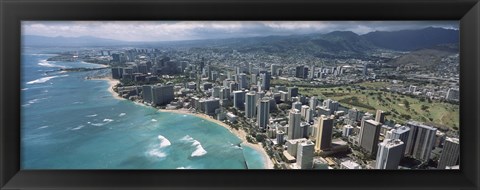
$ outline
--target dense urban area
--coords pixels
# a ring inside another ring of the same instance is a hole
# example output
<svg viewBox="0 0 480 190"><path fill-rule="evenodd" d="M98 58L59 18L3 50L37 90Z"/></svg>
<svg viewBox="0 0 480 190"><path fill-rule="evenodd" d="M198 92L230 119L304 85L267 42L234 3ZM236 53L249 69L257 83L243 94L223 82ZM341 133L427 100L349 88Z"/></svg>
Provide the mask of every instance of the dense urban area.
<svg viewBox="0 0 480 190"><path fill-rule="evenodd" d="M214 46L190 48L180 46L175 48L125 48L121 47L87 48L76 51L63 52L49 61L65 61L78 60L107 65L108 76L121 82L113 88L123 98L160 109L176 110L181 109L194 113L205 114L230 126L232 130L244 130L248 142L261 143L274 164L274 169L459 169L459 52L436 57L431 56L426 60L418 58L420 54L433 54L430 50L408 51L372 51L366 56L354 55L340 51L333 55L314 56L308 53L271 53L266 49L231 48ZM436 64L422 64L433 60Z"/></svg>

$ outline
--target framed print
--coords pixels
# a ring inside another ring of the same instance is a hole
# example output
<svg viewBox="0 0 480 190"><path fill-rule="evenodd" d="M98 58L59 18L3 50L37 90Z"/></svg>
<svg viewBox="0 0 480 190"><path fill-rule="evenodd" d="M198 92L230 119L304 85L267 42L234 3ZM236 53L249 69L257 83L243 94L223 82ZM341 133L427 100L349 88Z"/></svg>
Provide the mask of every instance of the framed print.
<svg viewBox="0 0 480 190"><path fill-rule="evenodd" d="M179 2L157 1L95 1L90 2L68 1L2 1L1 62L1 189L70 188L229 188L284 188L381 189L386 186L396 189L415 188L478 189L478 122L479 6L477 1L411 1L407 2L315 1L234 1L189 1Z"/></svg>

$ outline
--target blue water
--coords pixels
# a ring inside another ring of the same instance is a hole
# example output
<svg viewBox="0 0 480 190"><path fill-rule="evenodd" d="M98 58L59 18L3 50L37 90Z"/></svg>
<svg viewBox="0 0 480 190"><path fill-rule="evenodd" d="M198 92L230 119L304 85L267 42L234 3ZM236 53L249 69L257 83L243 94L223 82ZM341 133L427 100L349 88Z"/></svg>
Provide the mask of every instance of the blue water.
<svg viewBox="0 0 480 190"><path fill-rule="evenodd" d="M88 76L95 76L96 72L70 72L66 73L54 72L48 74L44 72L64 68L88 67L93 68L102 66L83 62L50 62L44 61L53 55L44 49L29 49L23 51L22 57L21 124L21 169L28 169L210 169L245 169L247 164L249 168L264 168L264 162L262 154L253 149L245 146L237 147L241 140L221 126L212 122L190 115L160 112L152 108L135 104L131 101L114 99L108 91L108 82L103 80L84 80Z"/></svg>

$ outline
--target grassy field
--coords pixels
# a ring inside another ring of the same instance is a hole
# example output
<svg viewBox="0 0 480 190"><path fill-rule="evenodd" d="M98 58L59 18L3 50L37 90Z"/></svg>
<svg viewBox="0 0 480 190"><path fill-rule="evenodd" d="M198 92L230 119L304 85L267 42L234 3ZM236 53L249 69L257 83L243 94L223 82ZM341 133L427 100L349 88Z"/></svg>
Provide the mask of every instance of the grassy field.
<svg viewBox="0 0 480 190"><path fill-rule="evenodd" d="M366 111L375 114L377 108L390 113L385 117L389 120L393 120L397 122L404 122L410 119L427 123L440 127L458 129L459 125L459 106L448 103L432 101L431 103L426 100L422 101L419 99L393 93L370 89L373 88L389 85L388 83L370 84L363 83L364 87L371 88L366 90L354 89L350 87L316 88L303 87L299 88L300 93L307 96L316 96L322 99L326 99L329 98L338 101L344 106L349 108L354 107L362 111Z"/></svg>

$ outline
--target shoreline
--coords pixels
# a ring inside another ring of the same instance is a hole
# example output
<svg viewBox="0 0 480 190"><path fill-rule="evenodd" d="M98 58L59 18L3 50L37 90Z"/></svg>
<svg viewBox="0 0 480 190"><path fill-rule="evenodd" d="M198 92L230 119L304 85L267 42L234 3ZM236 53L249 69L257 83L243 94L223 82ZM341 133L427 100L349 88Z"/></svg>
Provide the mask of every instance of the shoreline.
<svg viewBox="0 0 480 190"><path fill-rule="evenodd" d="M158 111L163 112L167 112L181 114L186 114L201 118L214 123L223 127L240 139L242 145L248 146L258 151L262 154L263 160L265 161L264 165L265 169L273 169L273 163L268 155L266 151L261 144L257 144L249 143L246 139L247 134L244 130L240 129L241 130L236 130L232 128L227 124L221 121L215 119L205 114L199 113L193 113L189 111L191 110L185 109L175 109L171 110L165 109L157 109ZM118 95L113 89L114 86L121 82L109 77L104 78L100 78L90 79L91 80L103 80L107 81L109 85L108 90L115 99L122 100L126 100ZM132 101L132 102L136 104L142 106L151 107L144 104L138 102Z"/></svg>
<svg viewBox="0 0 480 190"><path fill-rule="evenodd" d="M112 78L110 77L106 77L102 78L92 78L87 80L102 80L107 81L109 85L108 90L108 91L112 96L113 97L116 99L121 100L127 100L123 98L118 95L118 93L116 93L113 89L113 87L119 83L120 83L120 81Z"/></svg>
<svg viewBox="0 0 480 190"><path fill-rule="evenodd" d="M243 145L248 146L252 148L261 153L264 161L265 161L264 165L265 169L273 169L274 167L273 163L265 150L260 143L256 144L252 143L250 143L246 140L246 136L247 136L246 132L242 129L238 130L232 128L227 124L223 122L210 117L210 116L200 113L193 113L186 109L179 109L173 110L159 109L160 112L166 112L191 115L197 117L213 122L225 128L240 139L242 142L239 144Z"/></svg>

